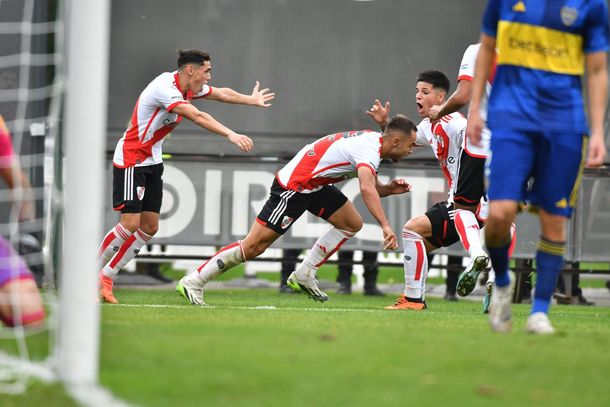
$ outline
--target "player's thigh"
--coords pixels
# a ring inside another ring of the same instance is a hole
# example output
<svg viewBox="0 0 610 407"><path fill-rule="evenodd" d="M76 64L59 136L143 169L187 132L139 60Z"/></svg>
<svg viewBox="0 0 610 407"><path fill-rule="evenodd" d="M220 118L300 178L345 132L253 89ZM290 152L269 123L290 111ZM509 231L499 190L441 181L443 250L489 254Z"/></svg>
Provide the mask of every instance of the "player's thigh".
<svg viewBox="0 0 610 407"><path fill-rule="evenodd" d="M356 209L352 202L346 200L343 205L329 216L327 221L337 228L349 232L356 233L362 229L363 221L361 216Z"/></svg>
<svg viewBox="0 0 610 407"><path fill-rule="evenodd" d="M479 155L475 155L463 149L459 159L459 169L454 192L454 202L461 207L467 208L476 207L485 193L485 182L484 177L486 156Z"/></svg>
<svg viewBox="0 0 610 407"><path fill-rule="evenodd" d="M270 191L269 197L261 210L257 216L256 222L272 230L282 236L305 211L313 199L312 194L305 194L283 188L274 178Z"/></svg>
<svg viewBox="0 0 610 407"><path fill-rule="evenodd" d="M534 175L534 181L529 198L532 204L541 207L551 214L569 217L576 202L576 198L588 145L583 135L562 133L562 134L545 132L540 134L540 154L537 158Z"/></svg>
<svg viewBox="0 0 610 407"><path fill-rule="evenodd" d="M248 259L254 258L262 253L276 240L282 236L281 234L257 221L255 221L246 237L241 242L245 257Z"/></svg>
<svg viewBox="0 0 610 407"><path fill-rule="evenodd" d="M488 184L488 195L490 200L504 200L523 201L526 197L527 183L533 173L535 157L538 153L534 136L530 133L511 129L493 128L491 139L491 151L487 160Z"/></svg>

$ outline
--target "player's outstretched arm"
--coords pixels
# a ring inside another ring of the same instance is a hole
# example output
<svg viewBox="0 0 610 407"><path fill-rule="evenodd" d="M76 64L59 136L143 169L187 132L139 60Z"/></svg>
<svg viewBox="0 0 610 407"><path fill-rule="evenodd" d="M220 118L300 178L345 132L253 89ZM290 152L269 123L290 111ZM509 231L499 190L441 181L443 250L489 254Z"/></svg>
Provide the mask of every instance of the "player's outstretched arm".
<svg viewBox="0 0 610 407"><path fill-rule="evenodd" d="M236 133L216 120L209 114L201 111L191 104L183 103L173 108L172 112L180 115L190 120L197 125L216 134L227 137L229 141L237 146L244 152L249 152L253 147L253 141L247 136Z"/></svg>
<svg viewBox="0 0 610 407"><path fill-rule="evenodd" d="M390 183L386 184L381 184L377 179L376 188L378 193L380 197L385 197L391 195L402 194L410 191L412 186L408 184L406 180L402 179L393 179Z"/></svg>
<svg viewBox="0 0 610 407"><path fill-rule="evenodd" d="M475 145L480 145L481 137L484 124L483 120L480 114L480 105L491 68L496 44L496 39L485 34L481 34L480 40L481 44L477 57L475 67L475 74L472 85L472 97L469 109L468 120L468 125L466 134L470 141Z"/></svg>
<svg viewBox="0 0 610 407"><path fill-rule="evenodd" d="M228 103L250 105L260 107L264 107L266 108L271 106L271 102L275 97L275 93L271 92L269 88L267 88L260 90L260 84L258 80L256 83L250 95L242 94L228 87L218 88L214 88L212 93L207 96L207 99L209 99Z"/></svg>
<svg viewBox="0 0 610 407"><path fill-rule="evenodd" d="M382 130L384 130L389 117L390 111L390 103L388 100L383 106L378 99L375 99L373 106L365 113L370 117L379 125Z"/></svg>
<svg viewBox="0 0 610 407"><path fill-rule="evenodd" d="M606 155L606 149L605 145L603 124L608 95L608 77L606 57L606 52L587 53L586 59L587 81L588 107L591 131L589 143L589 150L586 165L589 167L595 167L603 165Z"/></svg>
<svg viewBox="0 0 610 407"><path fill-rule="evenodd" d="M394 250L398 248L397 238L392 229L386 216L382 206L380 197L377 191L376 185L377 181L375 176L368 167L363 166L358 169L358 177L360 185L360 190L363 200L369 211L382 228L384 239L384 250Z"/></svg>

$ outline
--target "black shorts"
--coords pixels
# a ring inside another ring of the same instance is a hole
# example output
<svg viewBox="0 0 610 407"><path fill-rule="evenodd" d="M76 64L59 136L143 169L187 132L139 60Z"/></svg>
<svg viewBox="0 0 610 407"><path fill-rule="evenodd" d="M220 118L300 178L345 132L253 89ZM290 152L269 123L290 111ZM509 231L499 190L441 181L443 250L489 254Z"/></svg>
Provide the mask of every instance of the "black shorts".
<svg viewBox="0 0 610 407"><path fill-rule="evenodd" d="M163 192L163 182L162 177L164 168L162 163L153 165L136 167L118 168L113 166L113 209L122 213L138 213L144 211L159 213L161 207Z"/></svg>
<svg viewBox="0 0 610 407"><path fill-rule="evenodd" d="M457 184L454 193L454 201L458 204L465 206L477 206L481 198L485 193L485 181L484 177L485 169L485 158L471 156L464 149L460 157Z"/></svg>
<svg viewBox="0 0 610 407"><path fill-rule="evenodd" d="M444 202L440 202L432 206L425 214L431 222L432 228L432 233L431 237L426 239L436 247L446 247L452 245L460 240L455 227L454 218L455 209L452 203ZM483 222L479 220L478 222L480 227L484 226Z"/></svg>
<svg viewBox="0 0 610 407"><path fill-rule="evenodd" d="M283 188L275 178L274 180L271 189L269 198L255 220L268 227L281 235L285 233L290 227L306 210L316 216L326 220L341 207L345 204L347 198L337 187L330 185L326 185L316 192L308 193L301 193Z"/></svg>

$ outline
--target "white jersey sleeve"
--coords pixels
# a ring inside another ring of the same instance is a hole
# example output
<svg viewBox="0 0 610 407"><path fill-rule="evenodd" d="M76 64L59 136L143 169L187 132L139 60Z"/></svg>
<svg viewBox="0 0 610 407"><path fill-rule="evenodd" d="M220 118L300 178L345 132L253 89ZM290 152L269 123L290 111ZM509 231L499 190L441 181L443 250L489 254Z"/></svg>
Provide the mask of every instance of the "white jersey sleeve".
<svg viewBox="0 0 610 407"><path fill-rule="evenodd" d="M429 135L427 135L425 129L430 127L430 124L428 119L423 119L417 127L416 140L416 146L428 146L432 145L430 144Z"/></svg>
<svg viewBox="0 0 610 407"><path fill-rule="evenodd" d="M197 99L204 98L211 94L213 90L214 89L206 84L205 84L202 89L202 91L198 93L193 96L193 99Z"/></svg>
<svg viewBox="0 0 610 407"><path fill-rule="evenodd" d="M466 50L463 55L458 74L458 82L462 80L467 80L472 81L474 74L476 59L480 48L480 44L474 44L469 46Z"/></svg>

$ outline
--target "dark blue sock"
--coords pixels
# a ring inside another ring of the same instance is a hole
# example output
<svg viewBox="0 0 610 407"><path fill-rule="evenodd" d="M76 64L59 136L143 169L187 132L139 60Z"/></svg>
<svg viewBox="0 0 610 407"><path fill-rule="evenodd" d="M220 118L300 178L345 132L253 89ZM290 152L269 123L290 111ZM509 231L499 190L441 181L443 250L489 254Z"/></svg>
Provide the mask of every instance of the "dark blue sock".
<svg viewBox="0 0 610 407"><path fill-rule="evenodd" d="M487 246L493 268L495 272L496 278L495 282L498 287L503 287L508 286L510 282L509 277L509 267L508 269L509 261L508 251L510 244L510 240L509 243L499 247L493 247Z"/></svg>
<svg viewBox="0 0 610 407"><path fill-rule="evenodd" d="M556 286L558 277L563 267L563 256L565 252L565 242L553 242L541 237L538 245L538 249L536 255L536 282L532 313L539 312L548 313L552 295Z"/></svg>

